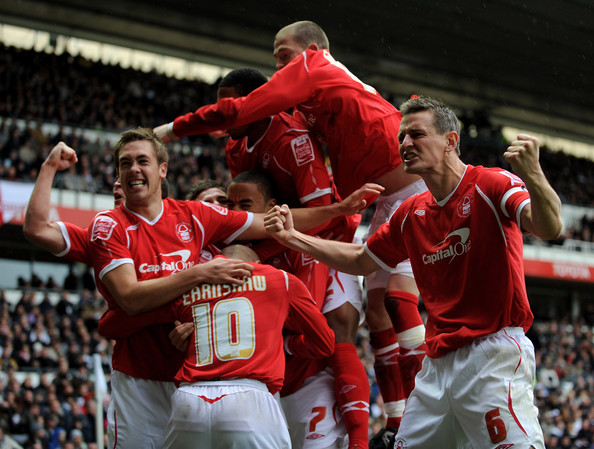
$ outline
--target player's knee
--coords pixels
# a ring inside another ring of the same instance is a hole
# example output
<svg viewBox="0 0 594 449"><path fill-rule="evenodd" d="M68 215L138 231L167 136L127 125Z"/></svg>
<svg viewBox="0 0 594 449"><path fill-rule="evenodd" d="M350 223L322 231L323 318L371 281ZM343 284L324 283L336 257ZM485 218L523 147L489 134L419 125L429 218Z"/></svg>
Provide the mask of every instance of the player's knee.
<svg viewBox="0 0 594 449"><path fill-rule="evenodd" d="M356 340L356 335L359 319L359 312L351 303L346 303L341 306L325 314L329 327L332 328L335 334L335 341L338 343L351 343L355 344Z"/></svg>

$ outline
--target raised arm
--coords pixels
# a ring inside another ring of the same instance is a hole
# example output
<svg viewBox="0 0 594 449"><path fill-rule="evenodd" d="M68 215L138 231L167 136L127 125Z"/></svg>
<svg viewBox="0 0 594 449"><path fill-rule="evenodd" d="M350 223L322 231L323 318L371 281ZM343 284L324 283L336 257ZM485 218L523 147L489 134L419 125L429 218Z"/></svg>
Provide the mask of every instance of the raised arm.
<svg viewBox="0 0 594 449"><path fill-rule="evenodd" d="M67 244L57 223L50 221L50 207L51 189L56 172L68 169L78 161L75 151L64 143L60 141L52 150L42 165L27 207L23 228L24 235L28 241L55 254L62 252L66 249Z"/></svg>
<svg viewBox="0 0 594 449"><path fill-rule="evenodd" d="M223 98L214 104L204 106L193 112L177 117L173 122L153 128L155 133L164 143L183 137L242 126L286 110L306 100L310 97L315 86L310 77L308 66L302 54L281 71L276 72L269 81L245 97L235 98Z"/></svg>
<svg viewBox="0 0 594 449"><path fill-rule="evenodd" d="M537 138L521 133L516 140L512 142L504 154L504 158L511 165L513 172L523 180L530 194L531 202L522 209L521 220L522 228L536 236L545 240L551 240L560 237L563 225L561 215L561 201L547 180L539 162L539 143Z"/></svg>
<svg viewBox="0 0 594 449"><path fill-rule="evenodd" d="M293 221L291 212L287 205L276 206L266 214L265 222L266 230L276 239L290 248L309 254L323 263L339 271L356 275L366 275L380 269L379 265L369 256L362 245L322 239L304 234L296 230L293 226Z"/></svg>

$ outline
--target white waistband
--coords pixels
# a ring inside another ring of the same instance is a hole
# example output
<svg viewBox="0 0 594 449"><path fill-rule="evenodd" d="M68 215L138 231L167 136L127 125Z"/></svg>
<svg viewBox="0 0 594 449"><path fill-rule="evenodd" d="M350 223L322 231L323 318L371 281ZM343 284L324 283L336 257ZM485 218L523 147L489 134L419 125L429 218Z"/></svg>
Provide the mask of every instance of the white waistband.
<svg viewBox="0 0 594 449"><path fill-rule="evenodd" d="M180 388L184 388L185 390L190 389L193 387L223 386L246 386L267 391L268 391L266 384L257 380L252 379L240 378L236 378L238 379L222 380L205 381L193 382L184 382L180 383Z"/></svg>

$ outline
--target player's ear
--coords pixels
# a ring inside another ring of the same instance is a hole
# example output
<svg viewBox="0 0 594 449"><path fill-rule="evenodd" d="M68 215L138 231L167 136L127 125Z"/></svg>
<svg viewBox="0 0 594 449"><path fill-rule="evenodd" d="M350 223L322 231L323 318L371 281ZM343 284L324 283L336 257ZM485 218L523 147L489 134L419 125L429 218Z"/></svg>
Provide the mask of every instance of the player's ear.
<svg viewBox="0 0 594 449"><path fill-rule="evenodd" d="M447 141L446 151L449 152L454 151L457 155L457 150L459 138L459 134L455 131L449 131L446 135L446 143Z"/></svg>
<svg viewBox="0 0 594 449"><path fill-rule="evenodd" d="M307 48L308 49L316 51L320 50L319 49L318 45L315 43L310 44Z"/></svg>

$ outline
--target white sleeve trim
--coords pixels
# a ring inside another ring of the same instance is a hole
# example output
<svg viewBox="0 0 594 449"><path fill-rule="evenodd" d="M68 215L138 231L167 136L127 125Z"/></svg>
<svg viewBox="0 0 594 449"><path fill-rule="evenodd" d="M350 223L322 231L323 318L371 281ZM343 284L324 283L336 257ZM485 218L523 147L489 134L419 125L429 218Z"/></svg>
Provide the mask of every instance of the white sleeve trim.
<svg viewBox="0 0 594 449"><path fill-rule="evenodd" d="M121 259L113 260L108 265L103 268L99 274L99 278L102 280L105 275L109 272L118 267L125 264L130 264L134 265L134 261L132 259L126 258L125 259Z"/></svg>
<svg viewBox="0 0 594 449"><path fill-rule="evenodd" d="M521 214L524 207L531 202L531 199L529 198L525 200L518 206L516 213L516 218L517 224L519 229L522 230L521 221Z"/></svg>
<svg viewBox="0 0 594 449"><path fill-rule="evenodd" d="M62 222L55 222L57 223L59 227L66 244L66 248L62 251L58 253L53 254L58 257L62 257L69 253L71 249L71 243L67 229L64 223Z"/></svg>
<svg viewBox="0 0 594 449"><path fill-rule="evenodd" d="M332 193L331 188L326 188L328 189L317 189L313 192L310 194L300 198L300 202L303 204L313 199L321 197L325 195L328 195Z"/></svg>
<svg viewBox="0 0 594 449"><path fill-rule="evenodd" d="M175 140L177 137L174 132L173 128L174 124L174 122L170 122L167 127L167 135L171 138Z"/></svg>
<svg viewBox="0 0 594 449"><path fill-rule="evenodd" d="M506 205L508 199L514 194L520 191L523 191L523 189L519 187L515 187L510 189L505 193L501 199L500 203L500 207L502 211L502 212L506 218L511 218L507 212L506 209L505 205Z"/></svg>
<svg viewBox="0 0 594 449"><path fill-rule="evenodd" d="M253 221L254 217L253 213L251 212L247 212L248 217L247 217L246 221L242 227L240 228L226 239L225 238L224 243L228 244L232 242L246 230L250 227Z"/></svg>
<svg viewBox="0 0 594 449"><path fill-rule="evenodd" d="M380 259L374 254L371 251L368 247L367 242L365 243L364 244L364 248L368 255L383 269L389 271L390 271L394 268L387 265Z"/></svg>

